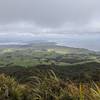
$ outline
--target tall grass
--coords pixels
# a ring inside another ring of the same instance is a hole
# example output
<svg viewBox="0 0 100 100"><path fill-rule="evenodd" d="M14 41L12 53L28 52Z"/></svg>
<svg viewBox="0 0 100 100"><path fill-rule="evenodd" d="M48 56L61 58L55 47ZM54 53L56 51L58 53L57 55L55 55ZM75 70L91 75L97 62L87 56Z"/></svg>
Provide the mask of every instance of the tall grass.
<svg viewBox="0 0 100 100"><path fill-rule="evenodd" d="M91 95L94 100L100 100L100 87L96 84L93 82L93 86L94 87L90 88L91 91Z"/></svg>
<svg viewBox="0 0 100 100"><path fill-rule="evenodd" d="M0 75L0 100L100 100L100 86L93 82L89 84L81 83L75 83L71 81L68 81L66 82L57 77L53 71L51 70L49 71L43 75L42 73L41 76L42 77L36 76L29 77L29 81L23 84L18 83L15 79L9 76L7 76L3 74Z"/></svg>

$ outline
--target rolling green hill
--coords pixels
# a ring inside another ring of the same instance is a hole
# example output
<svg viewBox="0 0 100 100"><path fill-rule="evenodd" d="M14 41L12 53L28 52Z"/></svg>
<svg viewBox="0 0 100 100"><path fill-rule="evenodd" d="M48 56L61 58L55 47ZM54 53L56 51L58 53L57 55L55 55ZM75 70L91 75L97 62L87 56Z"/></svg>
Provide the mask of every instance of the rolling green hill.
<svg viewBox="0 0 100 100"><path fill-rule="evenodd" d="M88 50L86 49L74 48L70 47L58 46L54 43L36 43L32 44L31 44L20 47L20 46L5 47L4 49L4 47L0 49L0 67L1 73L7 73L12 75L13 76L15 72L16 73L18 77L18 73L22 78L26 76L30 76L30 69L34 74L35 70L37 70L44 71L50 69L54 70L59 76L67 79L69 78L73 80L80 80L80 77L82 77L81 81L88 80L97 80L97 82L100 78L100 73L99 75L100 69L100 55L93 51ZM13 72L14 70L14 73ZM23 75L20 75L21 74Z"/></svg>

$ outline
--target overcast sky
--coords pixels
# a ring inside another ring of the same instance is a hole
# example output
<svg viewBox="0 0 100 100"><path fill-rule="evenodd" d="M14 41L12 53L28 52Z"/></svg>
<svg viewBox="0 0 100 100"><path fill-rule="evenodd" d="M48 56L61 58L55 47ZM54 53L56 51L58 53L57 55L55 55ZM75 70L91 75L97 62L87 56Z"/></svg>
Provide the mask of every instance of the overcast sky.
<svg viewBox="0 0 100 100"><path fill-rule="evenodd" d="M100 0L0 0L0 33L7 32L47 32L76 32L85 32L83 31L90 32L99 32L100 30Z"/></svg>

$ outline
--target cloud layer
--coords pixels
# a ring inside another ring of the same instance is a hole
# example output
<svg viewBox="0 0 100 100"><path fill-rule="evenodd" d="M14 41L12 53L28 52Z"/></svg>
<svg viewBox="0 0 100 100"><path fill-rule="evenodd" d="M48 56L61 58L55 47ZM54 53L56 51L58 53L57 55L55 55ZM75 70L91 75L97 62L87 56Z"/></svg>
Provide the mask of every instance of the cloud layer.
<svg viewBox="0 0 100 100"><path fill-rule="evenodd" d="M0 0L0 32L22 32L44 32L70 32L68 31L75 32L80 32L87 31L96 32L100 31L100 0Z"/></svg>

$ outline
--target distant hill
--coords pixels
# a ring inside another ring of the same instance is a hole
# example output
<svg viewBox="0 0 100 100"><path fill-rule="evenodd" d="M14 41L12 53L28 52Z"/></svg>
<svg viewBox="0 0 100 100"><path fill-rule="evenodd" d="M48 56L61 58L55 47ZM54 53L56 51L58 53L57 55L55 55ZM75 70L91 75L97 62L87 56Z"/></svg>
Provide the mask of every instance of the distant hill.
<svg viewBox="0 0 100 100"><path fill-rule="evenodd" d="M90 53L94 53L96 52L87 49L81 48L75 48L71 47L61 46L57 45L55 42L51 42L39 41L38 42L36 41L32 43L2 43L0 44L0 48L25 48L23 49L31 48L37 50L43 50L54 51L59 53L63 52L61 53L87 53L85 54Z"/></svg>

